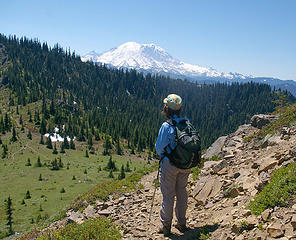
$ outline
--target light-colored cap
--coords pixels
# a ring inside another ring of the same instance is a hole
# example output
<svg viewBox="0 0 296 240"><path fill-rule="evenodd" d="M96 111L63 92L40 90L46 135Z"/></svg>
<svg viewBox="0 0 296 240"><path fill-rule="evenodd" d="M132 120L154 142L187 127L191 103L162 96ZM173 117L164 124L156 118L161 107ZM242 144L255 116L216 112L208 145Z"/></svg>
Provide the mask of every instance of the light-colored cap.
<svg viewBox="0 0 296 240"><path fill-rule="evenodd" d="M175 110L179 110L182 106L182 99L179 95L173 94L169 94L163 101L163 103L167 105L170 109Z"/></svg>

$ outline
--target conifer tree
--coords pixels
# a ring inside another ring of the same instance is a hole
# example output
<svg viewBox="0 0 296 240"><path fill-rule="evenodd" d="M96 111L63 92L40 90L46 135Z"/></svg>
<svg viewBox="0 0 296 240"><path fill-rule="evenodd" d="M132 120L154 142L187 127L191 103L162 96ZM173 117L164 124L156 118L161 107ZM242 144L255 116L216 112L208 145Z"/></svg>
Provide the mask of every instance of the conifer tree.
<svg viewBox="0 0 296 240"><path fill-rule="evenodd" d="M116 152L118 155L122 155L122 149L121 149L119 137L117 137L116 146Z"/></svg>
<svg viewBox="0 0 296 240"><path fill-rule="evenodd" d="M119 181L120 180L125 178L125 170L123 165L122 165L120 174L118 176Z"/></svg>
<svg viewBox="0 0 296 240"><path fill-rule="evenodd" d="M59 171L59 166L58 165L56 157L51 163L51 170L57 171L58 169Z"/></svg>
<svg viewBox="0 0 296 240"><path fill-rule="evenodd" d="M46 147L49 149L53 149L53 148L50 136L48 136L47 139L46 143Z"/></svg>
<svg viewBox="0 0 296 240"><path fill-rule="evenodd" d="M27 138L31 140L32 140L32 135L29 129L28 131Z"/></svg>
<svg viewBox="0 0 296 240"><path fill-rule="evenodd" d="M39 179L37 180L42 181L42 176L40 172Z"/></svg>
<svg viewBox="0 0 296 240"><path fill-rule="evenodd" d="M25 199L30 199L31 197L29 190L27 190L25 197Z"/></svg>
<svg viewBox="0 0 296 240"><path fill-rule="evenodd" d="M7 216L6 220L9 221L5 224L7 225L9 229L8 230L8 236L12 235L13 234L12 223L13 225L12 210L13 212L12 205L12 201L10 197L10 195L6 201L5 199L6 207L6 212Z"/></svg>
<svg viewBox="0 0 296 240"><path fill-rule="evenodd" d="M61 148L60 153L65 153L65 149L64 144L64 143L61 144Z"/></svg>
<svg viewBox="0 0 296 240"><path fill-rule="evenodd" d="M42 167L42 165L41 160L39 155L37 159L36 167Z"/></svg>
<svg viewBox="0 0 296 240"><path fill-rule="evenodd" d="M69 149L69 143L66 135L64 138L63 144L65 149Z"/></svg>
<svg viewBox="0 0 296 240"><path fill-rule="evenodd" d="M70 143L70 149L76 150L74 149L76 149L75 146L73 139L74 138L71 138Z"/></svg>
<svg viewBox="0 0 296 240"><path fill-rule="evenodd" d="M32 120L32 115L30 110L29 115L29 121L31 124Z"/></svg>
<svg viewBox="0 0 296 240"><path fill-rule="evenodd" d="M114 178L113 172L112 168L109 172L108 178L109 177L110 178Z"/></svg>
<svg viewBox="0 0 296 240"><path fill-rule="evenodd" d="M26 166L31 166L30 157L29 159L28 157L27 162L25 165Z"/></svg>
<svg viewBox="0 0 296 240"><path fill-rule="evenodd" d="M95 140L98 141L100 140L100 136L98 131L95 131Z"/></svg>
<svg viewBox="0 0 296 240"><path fill-rule="evenodd" d="M41 133L40 138L40 142L39 143L43 145L44 145L43 135Z"/></svg>
<svg viewBox="0 0 296 240"><path fill-rule="evenodd" d="M11 125L11 121L9 117L8 116L7 112L5 113L4 122L4 128L6 131L10 131Z"/></svg>
<svg viewBox="0 0 296 240"><path fill-rule="evenodd" d="M2 140L0 135L0 146L2 144Z"/></svg>
<svg viewBox="0 0 296 240"><path fill-rule="evenodd" d="M46 126L46 119L45 121L44 117L42 117L39 131L42 135L46 134L47 131Z"/></svg>
<svg viewBox="0 0 296 240"><path fill-rule="evenodd" d="M22 115L20 115L19 122L20 125L24 124L23 123Z"/></svg>
<svg viewBox="0 0 296 240"><path fill-rule="evenodd" d="M10 140L13 142L16 142L17 140L16 136L16 132L15 127L13 127L12 136Z"/></svg>
<svg viewBox="0 0 296 240"><path fill-rule="evenodd" d="M6 157L8 154L8 148L6 144L2 144L3 150L2 155L2 159L6 158Z"/></svg>
<svg viewBox="0 0 296 240"><path fill-rule="evenodd" d="M129 166L129 161L127 161L125 171L127 172L131 172L130 165Z"/></svg>
<svg viewBox="0 0 296 240"><path fill-rule="evenodd" d="M52 153L54 154L58 154L58 152L56 146L56 142L54 145L54 148Z"/></svg>
<svg viewBox="0 0 296 240"><path fill-rule="evenodd" d="M59 168L63 168L64 164L63 166L62 160L60 155L58 158L59 161L58 166Z"/></svg>
<svg viewBox="0 0 296 240"><path fill-rule="evenodd" d="M88 158L89 158L88 150L86 149L85 153L85 157Z"/></svg>
<svg viewBox="0 0 296 240"><path fill-rule="evenodd" d="M93 145L92 137L90 133L88 136L88 148L91 149Z"/></svg>

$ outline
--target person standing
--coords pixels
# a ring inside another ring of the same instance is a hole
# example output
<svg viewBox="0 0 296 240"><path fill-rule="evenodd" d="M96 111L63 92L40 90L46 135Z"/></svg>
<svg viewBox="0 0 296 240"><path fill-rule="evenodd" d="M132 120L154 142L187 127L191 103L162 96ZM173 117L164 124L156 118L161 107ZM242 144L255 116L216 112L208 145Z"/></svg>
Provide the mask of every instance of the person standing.
<svg viewBox="0 0 296 240"><path fill-rule="evenodd" d="M160 188L162 195L162 200L160 212L160 217L161 225L159 229L159 233L162 233L166 236L170 235L173 216L174 202L175 196L176 198L175 214L177 219L177 223L175 226L179 231L184 232L187 230L186 223L186 215L188 195L186 189L189 173L190 175L190 169L181 169L171 164L169 158L165 156L171 152L176 146L175 139L175 127L168 121L173 121L177 123L185 119L180 116L182 108L182 98L175 94L169 94L163 101L164 104L162 112L168 120L163 123L159 131L155 147L157 154L161 157L159 175Z"/></svg>

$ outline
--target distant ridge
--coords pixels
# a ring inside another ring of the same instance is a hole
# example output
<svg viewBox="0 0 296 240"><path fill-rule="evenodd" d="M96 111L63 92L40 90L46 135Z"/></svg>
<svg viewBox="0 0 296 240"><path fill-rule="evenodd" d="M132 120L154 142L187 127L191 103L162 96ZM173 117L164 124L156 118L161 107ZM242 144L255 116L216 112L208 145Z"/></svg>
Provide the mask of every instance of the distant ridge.
<svg viewBox="0 0 296 240"><path fill-rule="evenodd" d="M103 53L99 54L94 51L90 52L82 57L81 58L82 61L91 61L98 63L105 64L113 67L120 68L134 69L146 73L155 73L165 75L176 78L187 79L194 82L206 83L209 84L217 82L239 82L243 83L247 82L251 82L265 83L277 89L288 90L296 97L296 82L291 80L281 80L276 78L264 77L256 77L243 75L239 73L234 73L232 72L228 73L220 72L212 68L201 67L201 66L189 64L174 58L162 48L152 43L148 44L141 44L134 42L127 42L119 46Z"/></svg>

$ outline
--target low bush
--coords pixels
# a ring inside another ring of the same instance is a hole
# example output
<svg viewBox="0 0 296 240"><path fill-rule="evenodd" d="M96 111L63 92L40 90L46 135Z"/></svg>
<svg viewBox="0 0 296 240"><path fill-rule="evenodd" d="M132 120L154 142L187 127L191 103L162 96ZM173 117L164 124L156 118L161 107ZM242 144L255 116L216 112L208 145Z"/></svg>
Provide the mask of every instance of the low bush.
<svg viewBox="0 0 296 240"><path fill-rule="evenodd" d="M104 217L95 218L89 219L82 223L83 224L72 223L59 230L48 232L42 235L41 237L37 238L37 240L107 240L111 239L118 240L122 238L119 231L114 224L111 223L110 219Z"/></svg>
<svg viewBox="0 0 296 240"><path fill-rule="evenodd" d="M286 206L289 201L291 197L296 196L296 163L292 163L287 166L284 166L274 171L271 177L271 180L263 189L254 199L254 200L250 202L250 208L253 214L260 215L264 210L268 208L272 208L276 206Z"/></svg>

